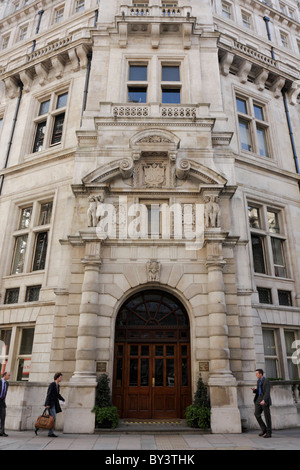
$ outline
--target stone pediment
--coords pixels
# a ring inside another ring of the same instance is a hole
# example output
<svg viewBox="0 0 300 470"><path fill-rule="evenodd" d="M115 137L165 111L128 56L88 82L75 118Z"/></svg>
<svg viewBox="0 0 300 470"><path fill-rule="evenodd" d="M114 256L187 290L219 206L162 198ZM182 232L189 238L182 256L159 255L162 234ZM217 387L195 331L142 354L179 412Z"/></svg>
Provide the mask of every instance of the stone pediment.
<svg viewBox="0 0 300 470"><path fill-rule="evenodd" d="M179 181L191 179L198 188L202 186L224 187L228 181L222 175L200 163L190 159L185 158L171 163L164 152L151 152L145 154L136 162L131 157L114 160L94 170L82 179L82 189L86 192L108 185L113 184L115 180L126 180L129 185L135 189L161 188L162 189L175 189Z"/></svg>

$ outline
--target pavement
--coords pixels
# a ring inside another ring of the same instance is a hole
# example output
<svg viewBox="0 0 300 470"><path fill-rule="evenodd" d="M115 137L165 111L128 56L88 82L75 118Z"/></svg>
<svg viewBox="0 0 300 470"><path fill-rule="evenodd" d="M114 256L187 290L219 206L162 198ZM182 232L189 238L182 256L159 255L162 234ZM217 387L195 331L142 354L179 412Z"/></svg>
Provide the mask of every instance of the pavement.
<svg viewBox="0 0 300 470"><path fill-rule="evenodd" d="M32 451L39 450L60 451L64 450L75 451L88 451L92 450L101 451L105 463L116 464L129 462L116 462L117 457L128 456L146 456L145 459L149 459L151 455L163 455L167 458L172 455L173 462L149 462L153 463L178 463L173 455L185 455L186 460L188 455L199 456L199 451L210 450L216 451L229 450L300 450L300 428L275 430L271 438L266 439L258 436L259 430L253 430L239 434L216 434L173 426L164 428L149 426L132 426L128 423L124 423L114 430L96 430L94 434L67 434L57 431L58 438L50 438L46 430L39 430L37 437L32 430L20 431L12 431L6 430L8 437L0 436L0 450L11 450ZM115 459L109 462L104 459ZM1 459L5 456L1 452ZM138 465L131 464L134 468ZM196 463L186 461L185 463Z"/></svg>

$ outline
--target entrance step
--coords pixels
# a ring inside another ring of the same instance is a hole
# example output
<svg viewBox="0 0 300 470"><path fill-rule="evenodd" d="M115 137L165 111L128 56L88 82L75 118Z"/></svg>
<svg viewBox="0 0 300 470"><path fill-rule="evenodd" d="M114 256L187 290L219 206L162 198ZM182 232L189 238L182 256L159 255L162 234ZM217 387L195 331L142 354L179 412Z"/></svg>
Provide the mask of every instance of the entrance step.
<svg viewBox="0 0 300 470"><path fill-rule="evenodd" d="M114 429L106 428L96 428L94 433L103 433L110 432L131 434L129 433L150 434L168 434L172 433L177 434L187 433L188 434L210 434L212 430L208 429L204 429L194 428L188 426L186 420L182 419L120 419L118 427Z"/></svg>

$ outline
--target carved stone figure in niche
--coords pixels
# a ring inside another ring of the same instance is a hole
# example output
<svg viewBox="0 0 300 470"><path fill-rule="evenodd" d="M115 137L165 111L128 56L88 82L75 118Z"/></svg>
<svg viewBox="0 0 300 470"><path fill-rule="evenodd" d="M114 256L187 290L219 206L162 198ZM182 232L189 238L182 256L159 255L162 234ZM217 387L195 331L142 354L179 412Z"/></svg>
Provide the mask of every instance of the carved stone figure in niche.
<svg viewBox="0 0 300 470"><path fill-rule="evenodd" d="M101 194L97 196L93 195L89 196L88 201L89 199L89 206L87 211L88 223L88 227L96 227L98 223L99 219L98 214L97 216L97 211L99 203L102 204L104 200L104 195L102 192Z"/></svg>
<svg viewBox="0 0 300 470"><path fill-rule="evenodd" d="M205 199L205 208L204 212L205 218L205 227L208 228L215 228L220 227L220 213L219 200L218 196L212 195L210 196L206 196Z"/></svg>
<svg viewBox="0 0 300 470"><path fill-rule="evenodd" d="M157 281L155 282L159 281L160 277L160 263L156 261L152 260L147 263L147 271L148 281L150 282Z"/></svg>

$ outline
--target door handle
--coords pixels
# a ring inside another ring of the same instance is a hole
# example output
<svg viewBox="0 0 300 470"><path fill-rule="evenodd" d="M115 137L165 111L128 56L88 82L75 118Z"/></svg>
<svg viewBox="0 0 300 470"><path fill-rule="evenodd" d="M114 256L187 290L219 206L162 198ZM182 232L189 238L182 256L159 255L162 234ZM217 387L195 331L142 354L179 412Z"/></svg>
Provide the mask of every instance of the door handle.
<svg viewBox="0 0 300 470"><path fill-rule="evenodd" d="M155 379L153 376L152 381L152 388L156 387L155 386Z"/></svg>

